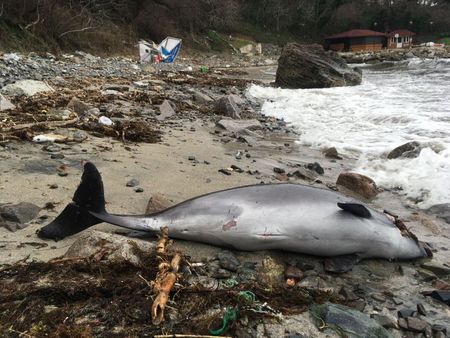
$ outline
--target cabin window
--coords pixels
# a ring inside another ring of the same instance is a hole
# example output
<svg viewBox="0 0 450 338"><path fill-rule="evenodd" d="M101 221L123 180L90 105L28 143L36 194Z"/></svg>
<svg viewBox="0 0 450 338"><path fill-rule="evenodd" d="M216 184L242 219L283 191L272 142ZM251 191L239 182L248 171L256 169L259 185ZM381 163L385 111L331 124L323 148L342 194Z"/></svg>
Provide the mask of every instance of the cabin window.
<svg viewBox="0 0 450 338"><path fill-rule="evenodd" d="M398 39L398 43L402 43L402 37L399 37Z"/></svg>

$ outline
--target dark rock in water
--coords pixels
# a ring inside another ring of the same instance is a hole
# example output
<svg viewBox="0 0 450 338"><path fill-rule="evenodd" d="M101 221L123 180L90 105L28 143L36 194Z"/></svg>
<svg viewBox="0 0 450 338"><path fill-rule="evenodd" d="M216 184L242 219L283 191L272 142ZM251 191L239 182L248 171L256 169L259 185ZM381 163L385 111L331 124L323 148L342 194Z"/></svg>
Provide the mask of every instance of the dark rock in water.
<svg viewBox="0 0 450 338"><path fill-rule="evenodd" d="M310 170L312 170L316 172L320 175L322 175L324 174L324 170L318 162L313 162L315 163L310 163L306 165L306 168Z"/></svg>
<svg viewBox="0 0 450 338"><path fill-rule="evenodd" d="M415 141L413 141L404 144L396 148L389 153L387 157L388 159L407 158L413 158L418 157L423 147L422 148L421 144Z"/></svg>
<svg viewBox="0 0 450 338"><path fill-rule="evenodd" d="M219 264L222 268L230 271L235 272L237 271L240 264L240 262L232 252L228 251L222 251L217 254L217 258L219 259Z"/></svg>
<svg viewBox="0 0 450 338"><path fill-rule="evenodd" d="M136 179L133 179L129 180L126 184L127 187L135 187L139 185L139 181Z"/></svg>
<svg viewBox="0 0 450 338"><path fill-rule="evenodd" d="M31 203L23 202L17 204L0 204L0 226L6 227L9 230L14 232L27 226L26 223L36 218L40 211L39 207Z"/></svg>
<svg viewBox="0 0 450 338"><path fill-rule="evenodd" d="M342 158L338 153L337 149L334 147L333 147L326 149L324 152L325 157L335 159L342 159Z"/></svg>
<svg viewBox="0 0 450 338"><path fill-rule="evenodd" d="M450 203L443 203L445 204L440 204L434 205L428 209L428 212L435 215L440 218L442 218L446 223L450 224Z"/></svg>
<svg viewBox="0 0 450 338"><path fill-rule="evenodd" d="M370 199L376 196L378 192L376 184L372 179L366 176L356 173L349 172L345 172L340 174L337 180L336 184L344 187L351 191L356 193L361 196L367 199Z"/></svg>
<svg viewBox="0 0 450 338"><path fill-rule="evenodd" d="M278 66L275 84L283 88L325 88L360 84L362 79L362 73L347 66L346 62L334 52L329 51L325 52L322 46L317 44L309 45L301 45L296 43L292 43L285 46L278 61Z"/></svg>
<svg viewBox="0 0 450 338"><path fill-rule="evenodd" d="M362 337L385 338L390 338L391 336L388 331L384 328L375 320L363 313L345 306L336 304L327 303L322 305L313 306L311 310L314 315L312 317L319 318L327 325L332 327L334 326L345 332L346 336L350 338Z"/></svg>
<svg viewBox="0 0 450 338"><path fill-rule="evenodd" d="M229 96L225 96L216 101L214 109L216 113L233 118L234 119L240 119L240 115L241 111L234 100L233 97Z"/></svg>

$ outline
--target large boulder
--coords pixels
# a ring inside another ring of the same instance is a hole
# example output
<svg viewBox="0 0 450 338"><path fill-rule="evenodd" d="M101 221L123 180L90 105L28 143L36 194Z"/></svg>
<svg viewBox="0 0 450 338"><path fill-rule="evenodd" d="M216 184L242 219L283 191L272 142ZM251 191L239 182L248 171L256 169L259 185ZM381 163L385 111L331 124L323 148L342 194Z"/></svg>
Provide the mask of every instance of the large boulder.
<svg viewBox="0 0 450 338"><path fill-rule="evenodd" d="M345 188L361 196L366 199L370 199L375 197L378 193L378 189L375 182L370 178L366 176L357 173L349 172L344 172L339 175L336 184Z"/></svg>
<svg viewBox="0 0 450 338"><path fill-rule="evenodd" d="M3 94L11 96L22 96L20 95L28 96L32 96L39 93L45 92L54 91L49 85L44 82L40 81L32 80L21 80L11 84L10 84L2 88L1 90Z"/></svg>
<svg viewBox="0 0 450 338"><path fill-rule="evenodd" d="M309 45L301 45L296 43L292 43L285 46L278 61L278 66L275 84L283 88L322 88L355 85L361 84L362 76L360 70L355 70L347 66L346 62L336 53L331 51L324 51L323 47L317 44Z"/></svg>

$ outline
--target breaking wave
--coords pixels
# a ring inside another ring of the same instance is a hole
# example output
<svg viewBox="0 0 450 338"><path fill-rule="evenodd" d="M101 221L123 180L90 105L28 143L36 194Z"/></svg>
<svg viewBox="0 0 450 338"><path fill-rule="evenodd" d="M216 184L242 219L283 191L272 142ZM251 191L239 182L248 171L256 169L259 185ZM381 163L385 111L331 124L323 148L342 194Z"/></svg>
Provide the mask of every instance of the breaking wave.
<svg viewBox="0 0 450 338"><path fill-rule="evenodd" d="M388 188L401 188L405 194L423 208L436 204L450 202L450 59L412 59L402 62L363 66L363 82L360 86L319 89L304 89L294 90L262 87L254 85L249 88L248 94L252 98L265 101L262 108L262 114L284 119L301 130L300 143L316 148L334 146L341 152L358 160L354 170L372 177L381 186ZM403 159L387 160L385 155L394 148L409 141L416 141L428 144L416 159Z"/></svg>

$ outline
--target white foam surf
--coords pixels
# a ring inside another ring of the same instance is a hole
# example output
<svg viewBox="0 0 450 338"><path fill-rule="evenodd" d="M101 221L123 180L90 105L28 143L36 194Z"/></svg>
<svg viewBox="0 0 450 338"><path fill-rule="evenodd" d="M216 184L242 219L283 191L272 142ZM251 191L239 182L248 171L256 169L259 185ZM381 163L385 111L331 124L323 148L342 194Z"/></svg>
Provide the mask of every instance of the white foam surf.
<svg viewBox="0 0 450 338"><path fill-rule="evenodd" d="M450 60L427 60L414 59L400 63L379 65L365 68L363 72L363 83L359 86L322 89L307 89L293 90L255 86L250 87L248 93L251 98L265 100L261 111L267 115L281 118L297 127L302 133L299 140L302 144L318 148L334 146L340 151L359 158L355 170L371 177L381 186L389 188L401 188L408 197L418 202L419 206L425 208L434 204L450 202ZM432 144L434 149L442 149L438 154L429 147L424 148L418 158L387 160L386 153L409 140Z"/></svg>

